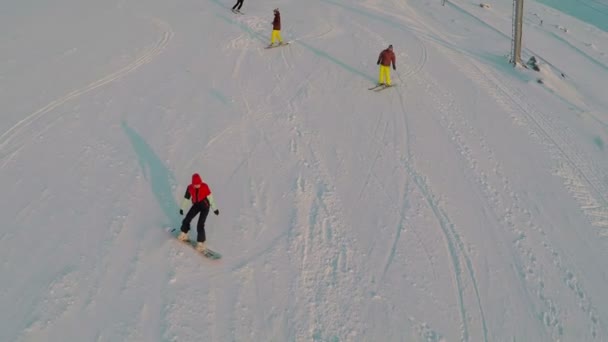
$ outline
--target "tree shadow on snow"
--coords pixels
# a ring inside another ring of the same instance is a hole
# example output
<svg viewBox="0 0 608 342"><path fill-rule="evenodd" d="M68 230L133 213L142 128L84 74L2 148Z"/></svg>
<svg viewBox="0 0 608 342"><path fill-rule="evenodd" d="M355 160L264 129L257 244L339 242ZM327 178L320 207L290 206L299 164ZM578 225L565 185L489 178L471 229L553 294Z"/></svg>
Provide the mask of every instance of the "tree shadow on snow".
<svg viewBox="0 0 608 342"><path fill-rule="evenodd" d="M174 176L143 138L123 121L121 125L130 142L137 157L145 178L149 181L153 193L168 221L165 225L172 226L175 222L179 222L178 211L178 206L174 198L173 193L172 186L176 184Z"/></svg>

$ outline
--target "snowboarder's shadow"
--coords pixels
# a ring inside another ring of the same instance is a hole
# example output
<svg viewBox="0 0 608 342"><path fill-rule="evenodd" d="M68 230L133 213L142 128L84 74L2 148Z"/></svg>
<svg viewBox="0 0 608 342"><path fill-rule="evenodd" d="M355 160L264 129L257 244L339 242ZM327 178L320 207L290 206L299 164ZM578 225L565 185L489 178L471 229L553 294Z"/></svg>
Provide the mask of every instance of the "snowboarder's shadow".
<svg viewBox="0 0 608 342"><path fill-rule="evenodd" d="M131 144L136 155L144 176L150 183L152 191L165 215L169 223L164 223L160 226L167 226L180 221L178 214L178 206L173 195L172 184L176 184L175 178L163 162L141 136L123 121L121 125Z"/></svg>

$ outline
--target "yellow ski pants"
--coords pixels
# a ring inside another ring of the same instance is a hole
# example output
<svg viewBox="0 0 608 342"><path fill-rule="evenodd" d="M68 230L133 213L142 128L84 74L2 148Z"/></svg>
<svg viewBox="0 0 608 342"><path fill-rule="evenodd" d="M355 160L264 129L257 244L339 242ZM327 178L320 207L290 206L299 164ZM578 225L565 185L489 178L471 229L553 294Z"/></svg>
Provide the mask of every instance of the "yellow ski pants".
<svg viewBox="0 0 608 342"><path fill-rule="evenodd" d="M379 78L378 83L381 84L391 85L390 71L390 67L388 66L380 65L379 74Z"/></svg>
<svg viewBox="0 0 608 342"><path fill-rule="evenodd" d="M274 44L275 41L279 41L277 42L282 43L282 39L280 34L280 30L274 30L272 31L271 40L271 45Z"/></svg>

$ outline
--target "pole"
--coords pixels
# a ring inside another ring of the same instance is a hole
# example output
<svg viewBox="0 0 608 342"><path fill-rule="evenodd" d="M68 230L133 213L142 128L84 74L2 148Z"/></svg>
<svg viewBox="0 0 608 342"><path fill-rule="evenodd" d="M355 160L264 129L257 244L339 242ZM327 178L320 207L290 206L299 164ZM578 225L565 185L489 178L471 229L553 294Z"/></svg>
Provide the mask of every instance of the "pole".
<svg viewBox="0 0 608 342"><path fill-rule="evenodd" d="M524 0L514 0L514 12L513 27L514 25L513 41L512 62L514 66L521 63L522 36L523 10L524 4Z"/></svg>

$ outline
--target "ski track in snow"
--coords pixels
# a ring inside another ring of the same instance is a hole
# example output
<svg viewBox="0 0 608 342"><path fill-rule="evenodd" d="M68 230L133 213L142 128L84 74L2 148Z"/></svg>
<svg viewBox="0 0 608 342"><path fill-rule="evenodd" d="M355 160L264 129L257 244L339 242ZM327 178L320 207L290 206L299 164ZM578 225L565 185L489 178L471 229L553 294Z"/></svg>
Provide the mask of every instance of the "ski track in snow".
<svg viewBox="0 0 608 342"><path fill-rule="evenodd" d="M363 295L358 289L356 275L352 236L348 232L342 201L334 188L335 182L324 163L319 142L318 133L306 130L303 122L299 119L296 98L290 98L287 105L288 121L295 129L290 145L290 149L306 173L298 175L295 186L295 209L288 235L290 259L299 267L297 274L290 287L290 297L295 298L294 305L309 309L295 313L295 331L289 335L289 340L304 340L312 339L334 340L340 335L348 340L356 339L360 332L358 328L362 322L356 307ZM345 311L338 303L350 303L354 308ZM311 85L305 80L301 86L310 89ZM300 89L296 94L302 94Z"/></svg>
<svg viewBox="0 0 608 342"><path fill-rule="evenodd" d="M511 104L509 111L514 113L513 117L519 124L523 121L533 135L537 137L548 148L555 159L559 164L556 173L564 179L565 184L579 203L582 209L590 218L592 224L600 229L600 236L606 235L608 230L608 200L605 195L608 191L608 187L603 180L608 178L608 173L601 172L599 167L595 165L592 158L580 148L573 138L574 135L569 128L556 122L551 115L544 113L533 105L529 98L520 91L514 87L499 89ZM478 20L490 29L502 34L498 29L478 18L457 4L449 3L461 11ZM494 87L503 87L507 86L496 82L498 77L494 76ZM577 52L594 61L594 59L576 48ZM547 61L543 61L557 71L563 72ZM531 50L527 49L532 56L543 57ZM522 112L524 116L518 116L515 112ZM595 62L600 66L604 67L602 63Z"/></svg>
<svg viewBox="0 0 608 342"><path fill-rule="evenodd" d="M465 281L470 281L473 287L475 299L478 305L478 312L481 323L481 335L484 341L487 341L487 328L484 315L475 274L470 257L469 257L462 239L458 233L455 226L450 220L447 214L441 207L438 200L427 183L424 176L418 173L412 164L413 160L410 150L409 142L405 148L407 152L404 161L408 174L424 197L435 216L443 233L451 260L452 269L454 273L456 281L456 287L462 326L462 339L467 341L471 338L469 330L469 315L471 315L465 303L466 292L465 287ZM399 99L403 114L404 131L409 141L410 135L407 120L407 111L404 104L403 95L399 92ZM401 83L405 83L401 79Z"/></svg>
<svg viewBox="0 0 608 342"><path fill-rule="evenodd" d="M488 330L485 319L477 282L472 263L465 246L453 223L449 219L447 214L441 207L424 177L417 172L411 163L413 159L408 141L410 136L407 117L407 110L404 104L403 89L396 89L399 99L399 105L403 116L402 121L406 138L403 149L407 155L402 157L408 175L426 200L427 204L434 214L444 236L450 258L450 264L455 276L456 295L459 303L459 310L462 327L462 339L467 341L471 338L470 334L469 321L471 313L465 302L467 281L472 284L474 291L473 295L477 304L478 313L481 324L480 333L484 341L488 341ZM418 35L408 28L399 26L405 31L413 35L418 43L420 53L419 62L410 70L402 76L397 74L401 87L405 87L407 78L417 75L425 66L427 59L426 47ZM388 269L394 253L395 246L400 236L398 231L389 250L391 251L385 265L384 270ZM352 10L376 18L376 14L372 14L365 10L350 8L330 0L324 0L325 2ZM437 332L432 332L431 336L440 336ZM423 329L427 335L429 329ZM377 10L374 6L370 6L373 10Z"/></svg>
<svg viewBox="0 0 608 342"><path fill-rule="evenodd" d="M426 45L414 36L417 43L418 60L413 63L406 63L401 65L409 67L405 73L396 73L399 83L402 88L398 89L399 105L402 116L401 120L404 127L405 137L401 147L406 151L406 156L399 156L409 177L426 199L430 209L436 214L436 218L441 226L444 222L444 217L437 213L437 204L431 197L423 180L408 163L411 158L410 151L407 118L407 110L405 109L402 91L406 86L406 81L419 73L426 65L428 57ZM392 199L388 201L391 210L399 217L394 236L388 249L384 266L380 268L382 270L377 287L383 282L395 257L398 244L402 233L406 231L407 213L410 206L407 196L411 193L411 185L408 180L400 192L402 195L395 206ZM388 121L383 125L384 112L378 118L372 135L377 137L378 144L372 146L377 148L376 152L369 154L374 156L360 191L358 199L363 199L365 190L369 185L372 178L378 178L373 172L376 163L381 156L382 151L386 148L381 142L386 141L386 132L389 125ZM463 286L460 279L459 258L453 248L453 238L444 234L448 242L453 269L457 279L457 296L460 303L460 315L464 330L463 335L464 339L468 340L467 316L463 299ZM418 337L427 341L443 341L438 332L429 327L427 323L422 323L410 315L409 320L414 324ZM353 25L357 26L378 42L380 46L388 44L386 40L363 25L359 24L356 20L352 20ZM426 258L430 265L435 264L427 246L423 243L416 229L411 229L412 233L417 240L424 253ZM383 188L382 182L377 182L382 189L386 197L389 198L387 190ZM409 59L407 53L400 53L399 58ZM383 133L378 134L379 130ZM374 293L378 292L377 288Z"/></svg>
<svg viewBox="0 0 608 342"><path fill-rule="evenodd" d="M115 72L93 82L84 87L74 90L62 97L51 102L45 106L30 114L3 133L0 137L0 159L6 159L2 165L3 168L13 158L32 136L35 136L45 131L52 126L54 122L60 119L59 116L41 128L32 127L41 118L67 102L91 91L101 87L119 79L134 71L143 65L150 62L166 48L174 33L169 25L165 22L157 18L151 18L152 22L162 33L160 39L156 42L154 46L140 56L136 60ZM25 136L24 141L13 146L8 145L20 135Z"/></svg>
<svg viewBox="0 0 608 342"><path fill-rule="evenodd" d="M558 164L555 173L564 179L564 183L579 203L583 212L588 216L592 224L599 229L598 236L608 236L608 200L604 194L608 193L608 187L603 180L608 178L608 173L600 171L601 169L586 152L579 148L573 137L571 129L558 123L549 115L536 108L522 92L514 87L504 88L508 86L500 82L494 72L486 69L492 79L492 87L497 88L500 95L496 95L497 99L502 106L511 113L514 121L530 130L530 134L534 136L547 147ZM427 30L433 33L436 37L426 34L421 35L421 38L432 41L448 49L477 58L469 53L441 38L441 34L425 25ZM482 21L485 26L494 31L499 32L496 28ZM474 14L462 10L473 18ZM540 56L533 51L529 51L534 55ZM525 113L523 116L516 114L520 112ZM511 105L504 105L506 100ZM552 66L555 70L559 71L557 67Z"/></svg>
<svg viewBox="0 0 608 342"><path fill-rule="evenodd" d="M565 311L559 307L559 299L547 294L560 292L551 288L560 285L566 288L578 300L583 316L588 318L588 329L590 338L602 340L600 322L592 301L575 275L576 271L566 266L558 250L553 247L542 228L535 224L531 219L533 215L521 201L519 195L511 188L509 179L505 176L500 164L489 149L481 133L475 133L474 139L480 141L481 147L495 165L493 171L499 178L501 183L492 185L488 181L488 175L479 169L476 159L472 157L472 148L464 143L458 130L454 129L459 125L454 119L460 111L452 109L441 117L444 126L457 145L481 189L498 222L510 230L515 239L514 246L519 255L517 264L521 265L519 271L521 277L536 295L542 309L537 312L553 339L563 338L564 323L559 315ZM585 156L580 152L576 165L565 152L577 146L571 139L564 148L547 132L552 132L559 137L563 131L556 130L540 111L531 109L522 94L517 90L509 88L495 77L492 71L478 65L474 65L460 54L443 49L444 56L453 60L453 65L457 66L483 89L487 89L500 105L510 113L515 122L528 128L533 136L538 137L551 151L554 158L564 160L570 165L584 167L589 164L579 156ZM548 263L539 263L540 258L549 258L562 280L562 284L554 284L543 279L541 266L547 267ZM536 241L529 241L531 237L519 228L522 223L538 235L534 237ZM590 202L588 190L578 188L578 198ZM462 128L470 133L474 132L473 128L467 125ZM509 194L509 198L504 198L502 194ZM585 168L593 173L593 168ZM538 250L540 244L544 250Z"/></svg>
<svg viewBox="0 0 608 342"><path fill-rule="evenodd" d="M546 146L558 164L556 174L564 179L564 183L579 203L583 212L588 216L592 224L600 229L600 235L608 228L608 201L605 197L608 189L602 180L608 178L608 174L601 172L599 167L595 165L592 158L580 148L573 138L569 128L559 124L549 115L536 108L527 97L515 88L502 89L507 101L514 107L511 112L524 114L516 118L525 124L532 134Z"/></svg>
<svg viewBox="0 0 608 342"><path fill-rule="evenodd" d="M410 136L407 117L408 113L403 96L403 90L397 89L398 98L403 117L403 123L406 140L404 148L406 155L402 158L407 172L413 182L424 197L438 222L446 241L448 251L451 259L450 263L456 279L456 288L462 327L462 339L466 341L470 339L469 325L470 313L465 302L466 293L465 282L470 281L474 289L474 295L481 324L481 335L484 341L488 341L488 333L476 277L471 260L467 252L464 244L454 225L449 219L446 212L441 208L438 201L433 194L423 175L419 174L411 163L413 159L408 141ZM403 75L397 74L400 83L403 88L408 78L415 76L423 69L427 61L427 50L425 45L414 32L420 53L419 61L414 67ZM393 256L395 246L401 234L397 233L393 245L390 250ZM392 259L392 255L384 268L386 272ZM435 331L432 335L440 336ZM403 216L406 210L401 209Z"/></svg>
<svg viewBox="0 0 608 342"><path fill-rule="evenodd" d="M538 137L558 162L557 174L564 178L566 185L580 204L583 211L588 215L595 226L604 229L608 215L608 207L603 195L606 191L601 180L606 178L593 163L591 158L586 155L569 136L567 127L558 127L549 116L536 109L521 92L498 81L491 71L480 67L469 66L469 61L460 57L453 65L466 66L461 68L468 75L474 75L474 80L484 89L496 89L493 93L497 100L512 116L515 122L528 128L533 136ZM561 275L564 284L579 300L581 309L588 318L589 336L594 339L598 339L601 330L600 321L591 301L576 276L576 272L565 266L558 251L546 239L541 242L545 252L552 256L553 264ZM525 234L515 227L514 220L532 216L518 201L518 196L512 191L508 191L512 197L510 201L515 203L513 208L508 210L506 216L501 212L500 207L492 206L497 218L509 226L517 238L515 247L523 261L525 270L521 270L522 277L531 282L525 273L539 273L536 256L532 247L524 247ZM543 302L544 311L539 312L539 316L554 338L559 338L563 332L563 323L559 321L560 310L556 299L548 298L546 289L547 283L540 278L534 286L539 300ZM487 183L486 175L477 171L477 183L481 185L489 199L488 203L504 203L498 200L495 189ZM462 52L445 41L423 34L421 38L445 46L444 54L454 60L458 54L450 51ZM458 147L473 170L477 168L475 159L470 159L470 148L460 141ZM444 229L445 237L450 241L452 257L457 259L453 246L462 244L457 234L450 238L450 232ZM460 133L453 130L454 124L444 122L444 126L452 130L449 134L458 142ZM467 338L467 326L464 322L466 308L461 304L464 330L463 337ZM530 227L545 236L541 228L529 222ZM509 180L503 177L503 189L510 189ZM475 282L473 270L469 267L470 279ZM458 268L458 262L454 262L456 274L462 271ZM487 340L487 329L483 323L484 336ZM450 118L453 114L451 110L443 119ZM496 165L495 172L500 173L500 165ZM426 188L425 183L419 183L419 188ZM437 217L441 222L441 215L437 209ZM513 214L512 210L520 211L518 216ZM480 303L478 308L483 316L483 311ZM436 84L428 89L438 88ZM464 258L471 264L465 253ZM449 106L444 106L443 113ZM599 235L605 234L603 229Z"/></svg>

